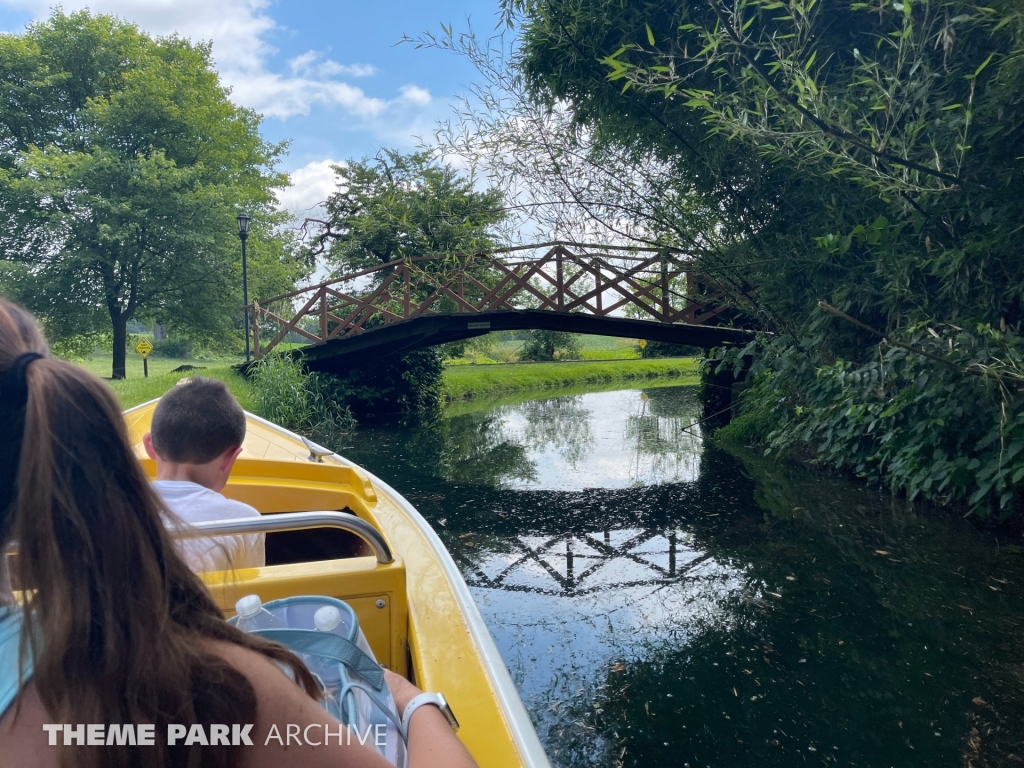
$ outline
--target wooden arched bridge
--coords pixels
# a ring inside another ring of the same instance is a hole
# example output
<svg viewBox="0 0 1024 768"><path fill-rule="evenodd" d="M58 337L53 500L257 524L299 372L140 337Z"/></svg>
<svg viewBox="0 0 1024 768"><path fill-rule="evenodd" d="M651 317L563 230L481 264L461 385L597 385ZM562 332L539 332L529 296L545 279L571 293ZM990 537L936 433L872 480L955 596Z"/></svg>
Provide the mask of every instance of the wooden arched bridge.
<svg viewBox="0 0 1024 768"><path fill-rule="evenodd" d="M358 358L386 356L502 330L541 329L662 341L708 348L730 341L748 341L752 332L727 326L737 311L713 277L694 272L687 257L666 250L577 245L555 242L468 255L428 256L384 263L309 287L251 303L253 342L257 361L283 343L308 342L299 351L313 370L343 370Z"/></svg>

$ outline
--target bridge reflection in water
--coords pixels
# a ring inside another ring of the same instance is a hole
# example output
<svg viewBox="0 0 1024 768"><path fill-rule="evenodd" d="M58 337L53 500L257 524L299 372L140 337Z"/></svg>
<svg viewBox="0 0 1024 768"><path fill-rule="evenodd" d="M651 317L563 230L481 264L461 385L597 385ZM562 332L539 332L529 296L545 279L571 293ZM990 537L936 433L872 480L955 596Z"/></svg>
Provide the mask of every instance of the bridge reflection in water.
<svg viewBox="0 0 1024 768"><path fill-rule="evenodd" d="M743 462L702 440L694 422L697 408L694 388L598 393L450 412L438 423L419 427L362 430L340 451L389 481L421 510L456 557L555 768L634 766L789 768L794 765L921 766L966 764L962 758L973 728L1019 755L1024 731L1012 713L1024 711L1020 680L1020 637L1024 635L1024 561L970 529L920 513L871 489L765 462L756 455Z"/></svg>
<svg viewBox="0 0 1024 768"><path fill-rule="evenodd" d="M518 467L496 483L524 489L586 492L588 487L622 486L629 490L599 514L561 515L555 525L536 516L514 534L489 541L485 534L461 536L452 548L471 586L536 594L580 597L601 591L672 584L711 558L692 545L692 536L679 526L621 527L625 519L615 509L653 484L696 480L702 443L693 392L674 389L644 391L638 399L635 392L614 392L595 396L606 408L586 408L581 396L551 398L500 409L502 442L521 446L537 457L531 465ZM461 460L449 475L458 482Z"/></svg>
<svg viewBox="0 0 1024 768"><path fill-rule="evenodd" d="M483 569L478 560L469 558L462 550L459 557L469 576L468 582L472 586L577 598L598 591L670 584L710 559L708 555L686 545L687 534L674 530L621 529L616 531L604 530L603 536L566 534L549 538L524 536L516 537L508 555L492 558Z"/></svg>

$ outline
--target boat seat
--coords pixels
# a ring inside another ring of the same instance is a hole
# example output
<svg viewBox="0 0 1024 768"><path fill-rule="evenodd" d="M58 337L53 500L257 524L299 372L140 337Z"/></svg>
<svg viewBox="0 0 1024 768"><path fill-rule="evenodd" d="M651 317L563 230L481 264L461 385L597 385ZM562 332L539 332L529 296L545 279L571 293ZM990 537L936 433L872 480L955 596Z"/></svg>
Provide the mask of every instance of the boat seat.
<svg viewBox="0 0 1024 768"><path fill-rule="evenodd" d="M410 673L409 652L409 616L404 563L400 558L386 564L378 561L359 537L347 531L328 528L315 528L304 530L266 532L266 567L202 574L224 615L232 617L236 600L248 594L258 594L263 602L298 595L323 595L343 600L352 607L379 663L407 677ZM355 465L241 457L237 461L223 495L250 505L269 518L281 513L327 510L348 512L364 520L373 519L369 508L378 501L367 475ZM140 462L149 477L155 477L155 461L140 457Z"/></svg>
<svg viewBox="0 0 1024 768"><path fill-rule="evenodd" d="M237 459L227 485L222 492L225 497L243 502L265 514L298 511L334 509L347 509L360 516L377 501L375 492L366 474L357 467L342 464L256 459L243 456ZM143 456L138 459L146 475L152 479L156 477L156 466L153 460Z"/></svg>
<svg viewBox="0 0 1024 768"><path fill-rule="evenodd" d="M278 565L369 556L373 553L363 540L351 532L335 529L311 529L306 530L266 532L265 547L267 565ZM355 514L351 509L346 508L338 511Z"/></svg>
<svg viewBox="0 0 1024 768"><path fill-rule="evenodd" d="M366 475L358 467L334 464L248 458L243 456L238 459L227 485L222 492L225 497L246 503L264 514L327 510L343 511L366 519L369 505L376 503L376 495ZM366 556L371 552L358 537L343 530L313 530L266 533L266 565L278 565ZM156 473L155 461L144 456L140 462L148 477L154 478Z"/></svg>

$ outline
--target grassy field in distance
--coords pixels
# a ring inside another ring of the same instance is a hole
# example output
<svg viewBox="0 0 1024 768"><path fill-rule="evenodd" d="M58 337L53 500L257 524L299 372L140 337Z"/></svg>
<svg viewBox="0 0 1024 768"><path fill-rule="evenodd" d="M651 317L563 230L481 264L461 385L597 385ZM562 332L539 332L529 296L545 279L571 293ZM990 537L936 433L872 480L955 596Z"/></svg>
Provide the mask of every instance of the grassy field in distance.
<svg viewBox="0 0 1024 768"><path fill-rule="evenodd" d="M225 356L207 360L168 358L151 354L148 359L149 377L159 376L169 373L175 368L185 365L209 368L224 368L243 362L242 356L232 357ZM105 378L111 377L111 351L97 351L83 360L74 361L95 375ZM143 378L143 359L135 351L129 351L126 357L126 379Z"/></svg>
<svg viewBox="0 0 1024 768"><path fill-rule="evenodd" d="M639 359L635 340L609 337L582 337L583 361L562 361L550 363L500 363L491 358L470 355L448 363L443 374L443 398L449 403L482 398L502 397L509 394L569 388L582 391L588 387L606 389L638 383L697 383L698 360L694 358ZM226 357L208 360L170 358L151 355L149 359L149 378L143 378L142 358L132 350L126 358L127 378L120 381L109 381L111 360L109 351L98 351L78 363L94 374L106 378L125 409L158 397L182 378L193 374L223 379L246 410L253 411L258 397L252 385L231 367L241 361L241 357ZM501 341L492 345L493 356L514 360L522 341ZM173 369L185 365L196 366L199 370L172 373Z"/></svg>
<svg viewBox="0 0 1024 768"><path fill-rule="evenodd" d="M126 378L118 381L110 380L111 368L111 355L109 351L95 351L89 358L73 361L95 375L105 379L125 409L159 397L179 380L192 375L200 375L223 380L245 409L252 411L255 405L253 387L231 367L241 362L241 358L227 357L205 360L168 358L151 355L149 359L149 376L144 378L142 358L133 351L128 354L126 361ZM184 365L195 366L198 370L171 373L173 369Z"/></svg>
<svg viewBox="0 0 1024 768"><path fill-rule="evenodd" d="M443 393L446 401L459 401L481 396L491 397L510 392L529 390L541 390L589 384L630 383L671 377L681 383L697 383L699 360L695 358L659 358L657 359L614 361L589 361L494 365L461 365L447 368L444 373Z"/></svg>
<svg viewBox="0 0 1024 768"><path fill-rule="evenodd" d="M463 357L450 360L449 364L455 366L464 365L472 363L481 364L508 363L518 360L520 352L526 342L522 340L503 340L496 334L489 334L492 341L489 345L485 342L470 343ZM581 336L581 356L583 360L606 360L639 359L639 352L636 339L600 336Z"/></svg>

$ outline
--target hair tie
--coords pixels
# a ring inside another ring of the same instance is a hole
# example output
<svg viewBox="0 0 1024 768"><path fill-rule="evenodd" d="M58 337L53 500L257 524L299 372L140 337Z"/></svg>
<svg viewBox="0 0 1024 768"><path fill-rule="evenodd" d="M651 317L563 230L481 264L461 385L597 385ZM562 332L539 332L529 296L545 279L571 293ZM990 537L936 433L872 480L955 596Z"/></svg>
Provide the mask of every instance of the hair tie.
<svg viewBox="0 0 1024 768"><path fill-rule="evenodd" d="M28 397L27 372L28 366L37 359L42 359L44 355L34 352L27 352L18 356L0 377L0 536L4 532L11 508L16 496L16 484L25 424L25 411Z"/></svg>

